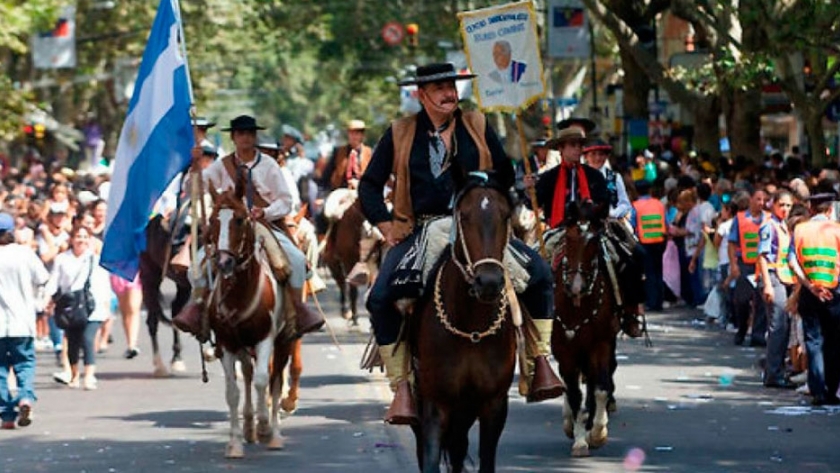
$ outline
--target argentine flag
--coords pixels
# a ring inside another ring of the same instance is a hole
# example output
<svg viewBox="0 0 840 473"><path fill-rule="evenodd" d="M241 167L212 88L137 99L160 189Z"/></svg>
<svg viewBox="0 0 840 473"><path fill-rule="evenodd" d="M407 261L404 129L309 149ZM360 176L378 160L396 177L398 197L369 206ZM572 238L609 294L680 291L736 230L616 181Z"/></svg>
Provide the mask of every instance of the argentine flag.
<svg viewBox="0 0 840 473"><path fill-rule="evenodd" d="M191 94L186 61L179 43L180 19L174 0L161 0L142 60L128 112L118 143L109 196L104 243L100 261L102 266L111 272L129 280L135 277L139 268L139 256L146 246L145 229L154 204L172 179L190 163L194 138L190 120Z"/></svg>

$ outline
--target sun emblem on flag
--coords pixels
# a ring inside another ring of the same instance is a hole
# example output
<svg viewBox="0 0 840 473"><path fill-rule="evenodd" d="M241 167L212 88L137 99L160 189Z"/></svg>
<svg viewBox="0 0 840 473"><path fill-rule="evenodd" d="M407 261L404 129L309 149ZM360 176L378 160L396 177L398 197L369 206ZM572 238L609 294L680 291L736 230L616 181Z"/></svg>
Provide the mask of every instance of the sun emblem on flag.
<svg viewBox="0 0 840 473"><path fill-rule="evenodd" d="M136 147L138 136L137 129L134 123L132 123L128 131L128 143L131 148L132 148Z"/></svg>

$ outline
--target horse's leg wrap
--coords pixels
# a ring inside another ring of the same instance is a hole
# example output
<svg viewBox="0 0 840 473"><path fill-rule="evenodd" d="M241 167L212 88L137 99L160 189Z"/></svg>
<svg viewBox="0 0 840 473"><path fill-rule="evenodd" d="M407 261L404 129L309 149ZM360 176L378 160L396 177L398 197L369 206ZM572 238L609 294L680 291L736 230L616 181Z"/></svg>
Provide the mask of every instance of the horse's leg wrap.
<svg viewBox="0 0 840 473"><path fill-rule="evenodd" d="M408 425L416 423L418 419L415 401L412 394L410 382L412 375L409 370L409 358L408 347L406 343L401 343L397 345L386 345L380 347L380 353L386 369L386 374L389 380L391 389L395 393L394 398L384 418L387 423L401 425Z"/></svg>
<svg viewBox="0 0 840 473"><path fill-rule="evenodd" d="M561 396L565 391L565 386L553 371L548 360L553 323L553 319L534 319L533 321L539 333L539 339L536 343L537 347L537 352L532 360L529 360L528 367L532 377L527 396L527 402L540 402L549 399Z"/></svg>

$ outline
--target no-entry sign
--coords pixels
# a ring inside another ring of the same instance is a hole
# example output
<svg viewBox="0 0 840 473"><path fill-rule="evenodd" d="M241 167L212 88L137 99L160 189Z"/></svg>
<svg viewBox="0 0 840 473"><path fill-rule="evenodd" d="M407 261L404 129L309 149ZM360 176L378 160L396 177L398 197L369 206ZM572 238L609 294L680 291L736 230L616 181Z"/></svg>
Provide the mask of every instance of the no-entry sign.
<svg viewBox="0 0 840 473"><path fill-rule="evenodd" d="M385 24L381 31L381 35L386 44L390 46L395 46L401 43L404 39L405 31L401 23L394 21Z"/></svg>

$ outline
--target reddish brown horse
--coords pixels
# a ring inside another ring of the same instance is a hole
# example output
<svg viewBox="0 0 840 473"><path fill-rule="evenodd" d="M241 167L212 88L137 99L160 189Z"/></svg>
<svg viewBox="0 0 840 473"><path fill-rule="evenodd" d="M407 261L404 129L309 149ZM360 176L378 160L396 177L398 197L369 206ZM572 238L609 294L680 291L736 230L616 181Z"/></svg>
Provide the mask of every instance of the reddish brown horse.
<svg viewBox="0 0 840 473"><path fill-rule="evenodd" d="M590 447L597 448L607 442L607 403L609 395L614 389L610 366L611 356L619 326L614 313L614 300L605 262L602 257L603 236L598 228L587 222L580 222L565 229L552 258L555 280L555 319L552 336L552 352L558 363L560 373L567 387L564 409L564 432L574 440L572 456L588 456ZM582 396L581 375L586 379L586 411L581 411Z"/></svg>
<svg viewBox="0 0 840 473"><path fill-rule="evenodd" d="M226 395L230 419L230 440L226 448L226 457L233 458L243 457L243 438L249 442L260 441L272 449L282 448L278 411L280 405L278 401L282 390L282 376L278 375L287 364L295 344L288 335L294 328L284 325L286 307L281 286L275 278L261 247L265 243L257 240L248 210L242 201L242 186L238 185L235 192L229 191L214 197L214 210L210 220L208 243L215 279L212 285L209 308L209 322L222 353L221 359L226 378ZM235 361L240 361L245 384L245 401L243 409L244 431L240 428L238 409L240 392L236 380ZM255 432L251 385L252 380L256 391L257 423ZM270 416L267 396L270 388L271 406Z"/></svg>
<svg viewBox="0 0 840 473"><path fill-rule="evenodd" d="M350 321L353 326L358 326L357 302L359 294L359 288L346 282L347 275L360 258L359 243L363 236L363 227L365 219L361 211L360 203L356 201L345 211L341 218L333 223L333 227L328 234L323 259L336 283L339 289L341 314L343 318ZM378 259L378 248L374 248L368 258L370 268L374 270Z"/></svg>
<svg viewBox="0 0 840 473"><path fill-rule="evenodd" d="M506 421L508 406L508 392L513 377L516 354L516 339L505 295L506 271L501 261L509 238L512 206L507 193L490 177L473 174L465 182L457 198L453 221L457 234L455 241L431 275L431 296L419 303L413 316L412 344L416 365L416 386L420 424L414 427L420 469L425 472L439 472L441 455L447 456L452 472L462 472L468 448L468 433L477 418L480 424L480 472L495 472L497 445Z"/></svg>

